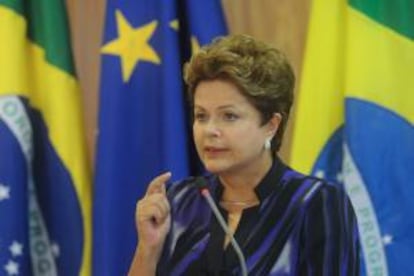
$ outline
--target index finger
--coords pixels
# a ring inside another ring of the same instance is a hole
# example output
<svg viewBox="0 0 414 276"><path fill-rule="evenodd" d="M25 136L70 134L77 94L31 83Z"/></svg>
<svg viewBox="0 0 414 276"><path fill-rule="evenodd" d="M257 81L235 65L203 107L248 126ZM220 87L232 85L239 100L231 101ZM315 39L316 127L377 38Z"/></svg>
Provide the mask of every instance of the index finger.
<svg viewBox="0 0 414 276"><path fill-rule="evenodd" d="M165 194L166 192L165 188L165 184L171 177L171 172L166 172L154 178L149 185L146 192L146 196L155 193L161 193Z"/></svg>

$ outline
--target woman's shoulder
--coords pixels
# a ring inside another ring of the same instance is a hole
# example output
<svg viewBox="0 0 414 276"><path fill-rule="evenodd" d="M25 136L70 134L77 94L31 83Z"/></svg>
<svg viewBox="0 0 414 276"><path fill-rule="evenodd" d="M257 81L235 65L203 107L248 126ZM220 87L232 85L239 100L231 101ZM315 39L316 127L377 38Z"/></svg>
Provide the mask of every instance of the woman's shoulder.
<svg viewBox="0 0 414 276"><path fill-rule="evenodd" d="M315 176L296 173L285 186L287 187L291 186L293 191L290 195L293 201L297 203L298 209L303 215L302 217L306 223L304 225L307 231L311 228L320 226L327 227L337 227L336 230L355 227L357 230L356 216L353 206L344 186L340 183L332 182Z"/></svg>
<svg viewBox="0 0 414 276"><path fill-rule="evenodd" d="M305 209L307 214L311 216L319 216L323 213L328 214L334 214L336 216L344 212L348 214L350 219L355 216L353 206L344 186L340 183L328 181L328 180L308 175L303 175L301 182L305 186L307 182L306 192L303 197L303 206Z"/></svg>
<svg viewBox="0 0 414 276"><path fill-rule="evenodd" d="M320 178L313 176L306 176L306 179L309 179L313 184L312 186L314 190L312 194L315 199L313 200L319 200L323 199L327 200L335 198L339 199L340 198L348 198L346 191L344 187L341 183L328 181L328 180Z"/></svg>
<svg viewBox="0 0 414 276"><path fill-rule="evenodd" d="M303 202L309 204L312 202L323 200L329 200L334 198L347 200L348 198L345 190L343 185L339 183L335 183L315 176L303 174L292 169L287 166L284 176L284 186L290 187L297 191L301 191L303 197L302 198Z"/></svg>

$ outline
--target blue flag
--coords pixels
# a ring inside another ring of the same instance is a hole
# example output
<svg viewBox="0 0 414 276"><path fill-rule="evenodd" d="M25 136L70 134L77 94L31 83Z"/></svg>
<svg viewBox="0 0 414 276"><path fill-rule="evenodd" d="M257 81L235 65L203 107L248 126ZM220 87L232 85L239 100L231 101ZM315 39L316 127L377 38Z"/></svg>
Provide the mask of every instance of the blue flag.
<svg viewBox="0 0 414 276"><path fill-rule="evenodd" d="M94 275L126 275L137 243L134 217L137 200L143 196L149 182L156 176L168 170L172 172L173 179L180 179L194 173L196 165L190 130L191 126L182 75L182 65L199 46L226 32L220 1L197 1L108 1L107 6L103 45L101 49L102 57L99 122L96 161L96 171L94 199L94 237L93 270Z"/></svg>

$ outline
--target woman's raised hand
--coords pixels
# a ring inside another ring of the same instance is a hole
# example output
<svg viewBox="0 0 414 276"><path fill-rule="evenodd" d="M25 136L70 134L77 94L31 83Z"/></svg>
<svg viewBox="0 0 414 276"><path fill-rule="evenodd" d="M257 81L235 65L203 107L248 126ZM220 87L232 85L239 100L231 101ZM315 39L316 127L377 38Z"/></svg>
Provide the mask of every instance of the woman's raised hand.
<svg viewBox="0 0 414 276"><path fill-rule="evenodd" d="M170 209L170 205L167 198L165 184L171 178L171 173L167 172L160 175L153 179L148 187L145 195L137 204L135 218L136 216L136 225L138 233L138 251L144 256L158 260L167 234L170 229L171 220Z"/></svg>

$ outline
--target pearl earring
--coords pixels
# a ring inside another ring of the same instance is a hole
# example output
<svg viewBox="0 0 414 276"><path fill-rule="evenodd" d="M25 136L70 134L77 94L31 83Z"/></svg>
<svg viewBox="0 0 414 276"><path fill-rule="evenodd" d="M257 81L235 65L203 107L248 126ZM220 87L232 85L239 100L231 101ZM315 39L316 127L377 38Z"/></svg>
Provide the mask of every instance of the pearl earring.
<svg viewBox="0 0 414 276"><path fill-rule="evenodd" d="M271 148L271 139L273 138L267 138L265 142L264 147L266 150L270 150Z"/></svg>

